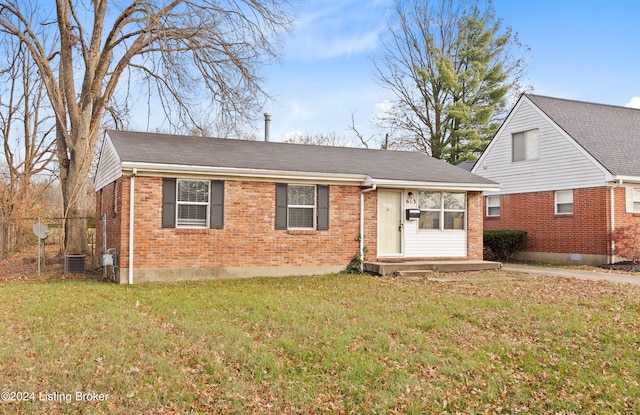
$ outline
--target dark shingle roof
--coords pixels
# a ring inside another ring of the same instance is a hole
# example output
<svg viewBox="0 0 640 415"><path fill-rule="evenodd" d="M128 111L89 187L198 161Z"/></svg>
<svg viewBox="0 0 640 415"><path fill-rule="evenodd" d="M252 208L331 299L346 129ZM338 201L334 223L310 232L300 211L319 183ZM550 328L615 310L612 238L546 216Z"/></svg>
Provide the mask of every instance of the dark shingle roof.
<svg viewBox="0 0 640 415"><path fill-rule="evenodd" d="M456 167L460 168L464 169L462 170L471 171L472 170L476 163L476 161L464 161L456 165Z"/></svg>
<svg viewBox="0 0 640 415"><path fill-rule="evenodd" d="M225 167L229 168L302 172L368 175L374 179L483 185L496 185L494 182L418 152L410 152L322 146L269 142L183 136L163 134L117 131L109 130L108 134L122 162L163 164L181 166Z"/></svg>
<svg viewBox="0 0 640 415"><path fill-rule="evenodd" d="M592 156L597 160L611 173L615 175L640 176L640 113L639 109L576 101L526 94L526 96Z"/></svg>

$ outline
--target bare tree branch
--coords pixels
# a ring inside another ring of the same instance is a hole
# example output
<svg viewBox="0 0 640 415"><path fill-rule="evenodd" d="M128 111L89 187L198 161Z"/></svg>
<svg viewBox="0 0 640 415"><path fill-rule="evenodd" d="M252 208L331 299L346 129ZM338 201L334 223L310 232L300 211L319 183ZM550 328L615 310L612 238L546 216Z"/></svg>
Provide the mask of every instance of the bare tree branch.
<svg viewBox="0 0 640 415"><path fill-rule="evenodd" d="M5 91L0 91L0 133L3 144L4 167L6 172L6 178L0 185L0 217L10 217L16 214L25 214L37 208L35 201L40 195L34 189L34 177L45 171L51 172L55 155L53 149L54 141L51 135L54 127L53 116L47 110L49 106L43 84L36 67L29 55L29 51L23 43L16 40L5 44L0 47L6 58L6 67L0 70L0 84L8 86ZM46 186L38 186L41 191L46 190Z"/></svg>
<svg viewBox="0 0 640 415"><path fill-rule="evenodd" d="M202 102L208 102L209 122L214 119L228 130L255 118L263 102L268 96L261 86L259 66L277 57L277 41L291 23L286 0L130 0L111 4L106 0L55 0L55 7L30 0L0 0L0 36L4 39L16 39L29 50L31 58L38 68L55 116L56 126L55 134L65 214L69 218L85 216L84 205L88 176L106 111L129 106L127 102L114 102L115 98L131 98L130 88L140 88L140 82L149 82L148 91L155 91L170 122L190 129L201 115ZM66 252L86 250L81 222L67 222ZM55 24L48 24L51 15L55 15ZM125 93L116 93L124 86Z"/></svg>

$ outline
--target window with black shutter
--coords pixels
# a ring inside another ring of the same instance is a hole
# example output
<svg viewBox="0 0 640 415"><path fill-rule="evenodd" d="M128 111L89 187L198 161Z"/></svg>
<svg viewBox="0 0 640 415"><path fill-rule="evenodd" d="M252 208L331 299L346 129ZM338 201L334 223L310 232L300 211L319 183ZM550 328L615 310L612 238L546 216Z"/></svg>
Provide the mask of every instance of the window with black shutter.
<svg viewBox="0 0 640 415"><path fill-rule="evenodd" d="M278 183L276 186L276 221L275 228L278 230L329 230L329 186L323 185L291 184L286 184Z"/></svg>
<svg viewBox="0 0 640 415"><path fill-rule="evenodd" d="M224 181L193 180L169 178L164 178L163 183L162 210L162 228L204 228L221 229L224 225Z"/></svg>

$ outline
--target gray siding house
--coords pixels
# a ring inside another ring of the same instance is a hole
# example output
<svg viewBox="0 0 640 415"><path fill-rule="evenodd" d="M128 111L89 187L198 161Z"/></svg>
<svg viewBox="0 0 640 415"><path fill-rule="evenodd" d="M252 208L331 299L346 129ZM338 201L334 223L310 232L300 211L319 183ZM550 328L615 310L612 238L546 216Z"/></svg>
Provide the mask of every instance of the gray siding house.
<svg viewBox="0 0 640 415"><path fill-rule="evenodd" d="M638 109L528 94L523 94L471 171L483 177L501 183L501 189L485 193L485 229L517 229L528 231L528 243L519 258L549 262L601 264L618 260L629 241L637 232L640 241L640 110Z"/></svg>

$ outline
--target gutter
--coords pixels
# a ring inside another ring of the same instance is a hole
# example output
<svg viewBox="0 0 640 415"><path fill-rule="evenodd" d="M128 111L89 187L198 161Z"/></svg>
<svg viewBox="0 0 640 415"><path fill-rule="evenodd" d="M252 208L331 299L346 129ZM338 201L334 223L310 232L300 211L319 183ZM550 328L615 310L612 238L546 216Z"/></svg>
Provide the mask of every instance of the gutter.
<svg viewBox="0 0 640 415"><path fill-rule="evenodd" d="M134 262L133 258L134 250L134 206L135 208L134 200L134 193L135 177L137 174L137 169L134 167L130 177L130 199L129 236L129 250L128 273L128 284L133 284L133 268Z"/></svg>
<svg viewBox="0 0 640 415"><path fill-rule="evenodd" d="M192 177L201 175L209 177L212 176L222 176L232 178L243 179L250 178L253 180L293 182L294 181L308 181L334 183L336 182L347 185L361 185L365 181L367 176L360 174L349 174L314 172L307 172L242 168L197 166L126 162L122 162L121 167L123 173L135 170L137 175L144 176L149 176L174 177L179 176Z"/></svg>
<svg viewBox="0 0 640 415"><path fill-rule="evenodd" d="M138 176L149 176L174 177L179 176L192 177L201 175L209 177L213 175L241 179L249 178L256 180L285 182L300 181L312 181L316 183L337 183L346 185L369 186L374 184L380 187L402 189L406 188L444 190L496 192L500 190L500 185L494 182L484 183L468 183L417 181L390 179L376 179L364 174L315 172L277 170L242 168L181 165L125 161L121 163L122 172L127 173L136 170Z"/></svg>
<svg viewBox="0 0 640 415"><path fill-rule="evenodd" d="M361 191L360 200L360 226L359 245L360 267L360 271L363 272L364 270L364 194L368 192L375 191L377 188L377 184L373 183L370 188L364 189Z"/></svg>
<svg viewBox="0 0 640 415"><path fill-rule="evenodd" d="M440 182L430 182L414 181L400 180L378 179L370 179L365 183L369 185L374 184L381 187L387 188L404 189L408 188L419 189L439 190L462 191L471 191L496 192L500 190L500 184L496 183L462 183Z"/></svg>

